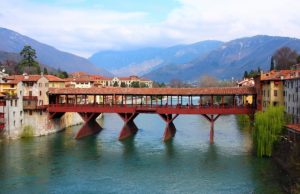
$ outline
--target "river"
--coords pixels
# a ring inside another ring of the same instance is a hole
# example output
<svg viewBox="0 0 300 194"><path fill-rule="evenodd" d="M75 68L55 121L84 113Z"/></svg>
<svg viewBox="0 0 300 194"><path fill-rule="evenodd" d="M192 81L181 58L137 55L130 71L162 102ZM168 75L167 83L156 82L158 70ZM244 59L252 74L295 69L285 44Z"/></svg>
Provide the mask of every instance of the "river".
<svg viewBox="0 0 300 194"><path fill-rule="evenodd" d="M215 143L211 145L209 141L209 123L199 115L180 115L174 122L177 132L173 141L165 144L162 140L165 124L158 115L144 114L140 115L134 120L139 129L135 137L122 142L118 141L118 136L123 124L122 120L115 114L105 114L103 118L99 121L104 128L98 135L85 138L81 140L75 140L74 136L80 126L69 128L59 133L42 137L0 142L0 193L132 193L242 193L282 193L279 181L280 177L277 167L269 159L260 159L253 156L251 152L252 145L250 131L239 129L234 115L222 116L215 122Z"/></svg>

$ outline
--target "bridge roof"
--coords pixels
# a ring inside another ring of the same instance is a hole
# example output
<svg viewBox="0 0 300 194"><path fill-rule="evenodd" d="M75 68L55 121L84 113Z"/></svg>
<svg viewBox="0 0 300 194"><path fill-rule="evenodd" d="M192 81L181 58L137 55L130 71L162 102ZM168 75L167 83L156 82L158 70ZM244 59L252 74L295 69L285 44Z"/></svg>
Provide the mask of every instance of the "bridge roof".
<svg viewBox="0 0 300 194"><path fill-rule="evenodd" d="M256 94L255 87L232 87L214 88L216 87L208 88L101 88L93 87L91 88L49 88L49 95L54 94L52 95L59 94L80 95L84 94L89 95L110 95L114 94L119 95L172 95L174 96L181 95L187 96L188 95L195 95L193 96L200 95L251 95Z"/></svg>

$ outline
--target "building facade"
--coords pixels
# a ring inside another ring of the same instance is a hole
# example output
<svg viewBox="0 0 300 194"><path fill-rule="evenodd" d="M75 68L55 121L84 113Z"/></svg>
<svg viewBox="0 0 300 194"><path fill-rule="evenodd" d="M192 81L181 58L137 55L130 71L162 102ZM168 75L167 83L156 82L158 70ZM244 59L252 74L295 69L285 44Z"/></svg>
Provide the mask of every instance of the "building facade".
<svg viewBox="0 0 300 194"><path fill-rule="evenodd" d="M284 101L285 109L286 113L290 116L292 124L293 123L300 123L300 71L298 71L293 74L292 73L289 77L285 79L284 84Z"/></svg>

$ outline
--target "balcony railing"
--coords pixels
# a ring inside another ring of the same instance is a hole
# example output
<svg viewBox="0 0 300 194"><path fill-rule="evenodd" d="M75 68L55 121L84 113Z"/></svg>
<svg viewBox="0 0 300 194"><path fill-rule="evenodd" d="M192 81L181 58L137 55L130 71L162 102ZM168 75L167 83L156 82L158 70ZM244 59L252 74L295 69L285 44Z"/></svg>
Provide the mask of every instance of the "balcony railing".
<svg viewBox="0 0 300 194"><path fill-rule="evenodd" d="M4 101L0 101L0 106L6 106L6 102Z"/></svg>
<svg viewBox="0 0 300 194"><path fill-rule="evenodd" d="M36 100L34 101L38 100L38 97L37 96L23 96L23 100Z"/></svg>

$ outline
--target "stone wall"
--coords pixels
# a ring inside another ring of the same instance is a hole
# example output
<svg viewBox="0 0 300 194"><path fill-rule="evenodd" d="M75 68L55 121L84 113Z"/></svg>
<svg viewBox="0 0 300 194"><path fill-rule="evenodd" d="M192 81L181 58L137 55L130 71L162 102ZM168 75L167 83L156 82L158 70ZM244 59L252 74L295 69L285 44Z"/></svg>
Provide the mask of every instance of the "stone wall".
<svg viewBox="0 0 300 194"><path fill-rule="evenodd" d="M83 121L81 117L80 117L78 113L66 113L59 119L55 119L49 120L48 117L49 115L47 111L32 111L31 115L30 113L31 112L27 111L24 114L24 123L23 128L26 126L30 126L32 127L34 132L34 136L40 136L49 134L57 132L62 130L68 127L76 125L83 123ZM21 129L19 135L21 135L23 129Z"/></svg>

